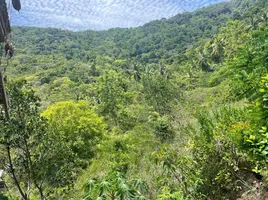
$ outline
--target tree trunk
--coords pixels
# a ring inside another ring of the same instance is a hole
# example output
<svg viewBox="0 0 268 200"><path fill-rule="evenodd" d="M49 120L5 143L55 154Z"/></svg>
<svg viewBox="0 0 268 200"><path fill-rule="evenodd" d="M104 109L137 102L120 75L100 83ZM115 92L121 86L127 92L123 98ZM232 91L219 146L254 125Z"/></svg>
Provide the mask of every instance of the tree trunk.
<svg viewBox="0 0 268 200"><path fill-rule="evenodd" d="M29 200L28 197L23 191L15 174L15 170L13 166L13 163L11 157L10 148L11 147L7 146L7 152L8 156L9 166L11 173L13 179L17 188L18 188L19 192L24 200Z"/></svg>
<svg viewBox="0 0 268 200"><path fill-rule="evenodd" d="M42 187L37 187L39 192L40 198L40 200L45 200L46 199L44 194L43 193Z"/></svg>

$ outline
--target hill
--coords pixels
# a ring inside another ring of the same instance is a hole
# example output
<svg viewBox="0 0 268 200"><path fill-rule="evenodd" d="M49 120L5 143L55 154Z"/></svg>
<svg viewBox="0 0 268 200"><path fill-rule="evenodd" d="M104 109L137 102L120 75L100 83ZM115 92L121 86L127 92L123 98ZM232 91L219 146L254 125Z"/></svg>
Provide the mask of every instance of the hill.
<svg viewBox="0 0 268 200"><path fill-rule="evenodd" d="M13 27L13 40L17 50L13 59L2 58L2 67L6 68L7 82L11 108L11 121L1 116L0 142L4 147L0 167L8 166L10 176L7 180L11 193L24 199L153 199L161 200L176 199L236 199L246 194L257 197L261 194L266 195L268 173L267 164L268 149L267 134L267 104L268 6L265 0L235 0L206 7L192 12L179 14L171 18L154 21L137 28L124 29L118 28L105 31L93 31L73 32L50 28Z"/></svg>

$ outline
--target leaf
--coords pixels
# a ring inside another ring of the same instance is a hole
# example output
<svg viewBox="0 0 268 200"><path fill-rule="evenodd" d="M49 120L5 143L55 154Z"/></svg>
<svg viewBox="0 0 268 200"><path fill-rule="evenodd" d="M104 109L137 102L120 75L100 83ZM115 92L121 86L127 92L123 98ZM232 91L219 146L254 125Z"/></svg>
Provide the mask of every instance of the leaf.
<svg viewBox="0 0 268 200"><path fill-rule="evenodd" d="M255 140L256 137L254 135L250 135L249 139L251 140Z"/></svg>
<svg viewBox="0 0 268 200"><path fill-rule="evenodd" d="M112 189L109 187L111 187L110 183L106 181L104 181L100 183L100 195L98 196L103 196L108 190L108 192Z"/></svg>
<svg viewBox="0 0 268 200"><path fill-rule="evenodd" d="M260 153L264 156L268 155L268 151L264 150Z"/></svg>
<svg viewBox="0 0 268 200"><path fill-rule="evenodd" d="M245 141L247 142L253 144L253 141L252 141L248 139L248 140Z"/></svg>
<svg viewBox="0 0 268 200"><path fill-rule="evenodd" d="M89 193L93 190L92 189L96 187L96 183L95 185L96 181L97 180L91 179L93 180L89 180L87 184L86 183L85 188Z"/></svg>

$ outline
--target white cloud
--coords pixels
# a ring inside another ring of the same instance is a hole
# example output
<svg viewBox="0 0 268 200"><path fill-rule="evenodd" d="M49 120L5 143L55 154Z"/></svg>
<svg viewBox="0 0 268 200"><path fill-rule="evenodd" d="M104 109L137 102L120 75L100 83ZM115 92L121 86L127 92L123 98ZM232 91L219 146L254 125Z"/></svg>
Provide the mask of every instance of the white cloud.
<svg viewBox="0 0 268 200"><path fill-rule="evenodd" d="M116 27L136 27L152 20L171 17L183 11L190 11L216 2L225 1L223 0L75 0L21 0L22 8L19 14L13 10L11 11L11 21L12 25L47 27L55 27L64 29L79 30L85 30L89 29L94 30L101 30Z"/></svg>

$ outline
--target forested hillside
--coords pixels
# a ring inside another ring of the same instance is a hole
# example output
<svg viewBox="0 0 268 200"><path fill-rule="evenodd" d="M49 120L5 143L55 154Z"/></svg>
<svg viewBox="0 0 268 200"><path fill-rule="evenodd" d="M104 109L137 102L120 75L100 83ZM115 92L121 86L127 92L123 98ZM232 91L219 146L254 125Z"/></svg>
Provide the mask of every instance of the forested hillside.
<svg viewBox="0 0 268 200"><path fill-rule="evenodd" d="M63 55L67 60L74 59L79 59L83 61L88 61L94 59L98 56L106 55L116 59L136 59L140 62L153 62L157 63L160 59L169 58L170 62L176 59L181 59L186 49L202 38L208 38L212 37L217 33L219 28L225 24L229 19L239 19L244 17L246 8L250 6L250 3L233 1L235 2L229 3L225 2L201 9L191 13L186 13L180 14L168 20L164 19L151 22L139 28L131 28L127 29L117 28L106 31L93 31L73 32L56 29L29 28L27 27L13 28L14 38L18 47L24 47L29 46L32 48L25 50L31 54L46 55L59 54ZM23 39L19 36L23 34ZM16 39L18 36L19 40Z"/></svg>
<svg viewBox="0 0 268 200"><path fill-rule="evenodd" d="M234 0L202 8L192 12L181 13L169 19L157 20L136 28L117 28L104 31L91 31L75 32L51 28L13 27L13 43L16 47L15 55L10 59L3 56L0 62L6 77L7 91L10 103L10 120L6 119L3 111L1 112L0 135L0 169L5 169L4 179L7 186L5 190L0 191L0 199L56 199L80 199L89 200L102 199L119 200L136 199L144 200L229 199L268 199L268 130L268 3L264 0Z"/></svg>

